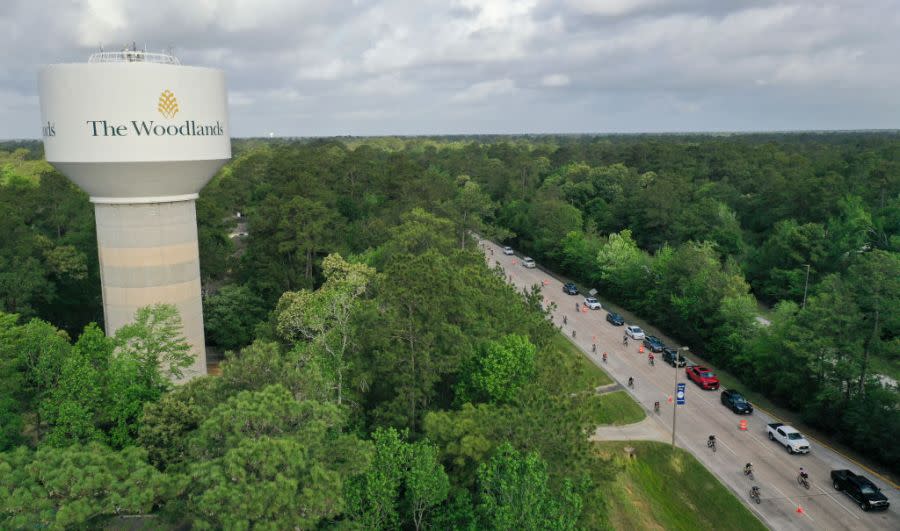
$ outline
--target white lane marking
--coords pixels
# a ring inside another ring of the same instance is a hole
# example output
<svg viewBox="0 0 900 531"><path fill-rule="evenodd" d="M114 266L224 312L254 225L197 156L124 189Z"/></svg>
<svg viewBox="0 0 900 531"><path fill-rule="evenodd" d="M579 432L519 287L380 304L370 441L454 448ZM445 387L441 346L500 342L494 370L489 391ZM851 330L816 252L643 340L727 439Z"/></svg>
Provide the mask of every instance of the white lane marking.
<svg viewBox="0 0 900 531"><path fill-rule="evenodd" d="M848 509L841 503L829 493L817 485L815 485L820 491L845 510L849 514L855 518L855 519L860 520L859 516L852 512Z"/></svg>

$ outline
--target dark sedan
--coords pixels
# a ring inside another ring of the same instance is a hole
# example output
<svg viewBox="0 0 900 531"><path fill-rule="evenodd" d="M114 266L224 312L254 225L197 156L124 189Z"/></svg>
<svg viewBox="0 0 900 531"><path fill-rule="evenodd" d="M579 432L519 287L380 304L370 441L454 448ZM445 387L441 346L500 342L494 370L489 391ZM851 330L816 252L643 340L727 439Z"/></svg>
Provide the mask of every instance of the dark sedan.
<svg viewBox="0 0 900 531"><path fill-rule="evenodd" d="M608 312L606 318L607 321L615 326L623 326L625 322L622 316L614 312Z"/></svg>
<svg viewBox="0 0 900 531"><path fill-rule="evenodd" d="M648 348L652 352L662 352L665 347L664 343L658 338L654 336L646 336L643 341L644 346Z"/></svg>
<svg viewBox="0 0 900 531"><path fill-rule="evenodd" d="M569 295L578 295L579 292L577 286L573 283L566 283L563 287L563 292Z"/></svg>
<svg viewBox="0 0 900 531"><path fill-rule="evenodd" d="M721 402L735 413L740 414L752 414L753 410L752 405L737 391L732 389L727 389L721 393Z"/></svg>

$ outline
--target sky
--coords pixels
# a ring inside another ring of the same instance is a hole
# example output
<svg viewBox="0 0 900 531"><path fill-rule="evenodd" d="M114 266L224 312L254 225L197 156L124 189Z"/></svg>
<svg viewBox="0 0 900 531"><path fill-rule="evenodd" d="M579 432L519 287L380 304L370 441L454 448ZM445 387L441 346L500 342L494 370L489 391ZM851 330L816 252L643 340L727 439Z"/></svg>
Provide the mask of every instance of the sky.
<svg viewBox="0 0 900 531"><path fill-rule="evenodd" d="M133 41L152 52L172 48L183 64L217 67L227 72L232 136L291 136L742 131L845 129L894 129L900 127L900 0L805 0L774 2L763 0L312 0L0 0L0 138L37 138L41 129L36 86L37 70L46 63L83 62L101 46L114 51Z"/></svg>

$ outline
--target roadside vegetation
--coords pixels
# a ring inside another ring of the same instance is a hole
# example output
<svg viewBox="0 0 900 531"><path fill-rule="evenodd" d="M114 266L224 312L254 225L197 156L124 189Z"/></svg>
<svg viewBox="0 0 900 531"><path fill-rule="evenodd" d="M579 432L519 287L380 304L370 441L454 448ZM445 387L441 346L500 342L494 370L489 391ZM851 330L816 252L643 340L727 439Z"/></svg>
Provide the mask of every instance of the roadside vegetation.
<svg viewBox="0 0 900 531"><path fill-rule="evenodd" d="M727 137L544 137L234 141L234 159L204 188L197 205L207 339L227 354L219 377L201 378L175 389L157 376L166 359L177 359L183 343L153 325L177 317L164 308L147 309L143 324L109 338L94 323L103 322L93 212L87 197L43 162L39 143L0 143L0 232L0 527L96 527L114 514L155 514L161 522L217 528L227 521L248 527L303 528L338 525L354 528L564 529L609 527L611 519L605 485L619 474L614 463L594 453L586 435L598 423L638 419L642 411L618 393L597 397L592 390L610 381L547 322L539 293L518 293L487 265L471 233L504 241L629 309L736 375L746 385L897 471L900 418L897 388L883 386L875 371L897 365L899 326L900 141L890 133ZM93 497L89 472L115 479L116 488ZM237 254L230 234L239 213L248 230ZM757 299L773 307L768 328L757 325ZM140 337L157 337L162 349L136 350Z"/></svg>
<svg viewBox="0 0 900 531"><path fill-rule="evenodd" d="M674 449L662 443L647 441L597 443L597 453L605 459L609 459L616 472L607 500L610 527L614 529L659 529L688 531L701 529L765 530L765 526L723 485L690 454L680 449ZM625 447L633 449L633 457L626 457Z"/></svg>

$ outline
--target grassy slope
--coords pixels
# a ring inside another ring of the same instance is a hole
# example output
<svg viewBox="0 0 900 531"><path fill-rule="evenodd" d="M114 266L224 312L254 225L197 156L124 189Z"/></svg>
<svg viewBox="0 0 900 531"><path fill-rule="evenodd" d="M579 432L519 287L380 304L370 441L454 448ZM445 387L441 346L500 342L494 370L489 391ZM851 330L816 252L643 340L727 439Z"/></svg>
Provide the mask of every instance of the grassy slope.
<svg viewBox="0 0 900 531"><path fill-rule="evenodd" d="M758 519L724 486L691 455L679 449L673 450L665 444L646 441L596 443L596 448L601 457L610 459L619 472L607 490L608 523L612 528L620 530L645 529L690 530L705 529L760 530L766 529ZM622 449L627 446L635 448L636 459L628 461Z"/></svg>
<svg viewBox="0 0 900 531"><path fill-rule="evenodd" d="M551 344L553 363L558 364L554 368L558 373L567 375L566 388L571 392L580 392L590 390L603 385L613 383L612 379L601 369L594 364L584 353L561 334L557 334Z"/></svg>

